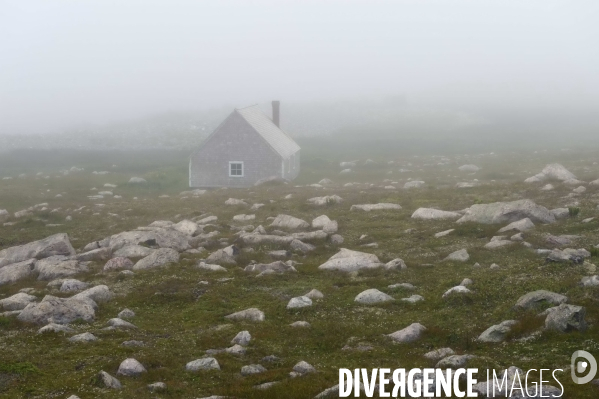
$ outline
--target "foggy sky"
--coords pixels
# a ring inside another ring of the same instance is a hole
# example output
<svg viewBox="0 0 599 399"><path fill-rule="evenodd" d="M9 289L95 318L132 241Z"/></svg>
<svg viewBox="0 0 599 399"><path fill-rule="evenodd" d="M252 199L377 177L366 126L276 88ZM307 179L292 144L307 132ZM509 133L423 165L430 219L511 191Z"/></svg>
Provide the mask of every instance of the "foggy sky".
<svg viewBox="0 0 599 399"><path fill-rule="evenodd" d="M0 134L53 132L80 124L104 123L172 111L248 105L275 99L292 102L403 95L412 103L470 106L553 107L593 109L599 105L599 1L501 0L326 1L174 0L112 1L0 0Z"/></svg>

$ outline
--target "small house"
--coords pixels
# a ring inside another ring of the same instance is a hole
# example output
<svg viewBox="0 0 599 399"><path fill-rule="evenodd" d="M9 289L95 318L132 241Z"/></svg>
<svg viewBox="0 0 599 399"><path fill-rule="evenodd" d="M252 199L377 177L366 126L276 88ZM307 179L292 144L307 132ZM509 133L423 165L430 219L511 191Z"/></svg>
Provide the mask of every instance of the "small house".
<svg viewBox="0 0 599 399"><path fill-rule="evenodd" d="M273 101L273 115L272 119L262 112L257 105L234 110L199 147L190 157L189 168L189 187L248 187L265 178L278 177L288 180L292 180L299 174L300 166L300 148L296 142L280 128L280 101Z"/></svg>

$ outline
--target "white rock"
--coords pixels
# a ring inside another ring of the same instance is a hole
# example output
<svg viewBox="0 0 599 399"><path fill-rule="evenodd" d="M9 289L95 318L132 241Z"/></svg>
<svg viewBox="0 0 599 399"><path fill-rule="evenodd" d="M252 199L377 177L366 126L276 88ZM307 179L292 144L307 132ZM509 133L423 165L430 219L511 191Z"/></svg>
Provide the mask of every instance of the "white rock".
<svg viewBox="0 0 599 399"><path fill-rule="evenodd" d="M469 260L469 255L466 249L462 249L457 251L456 251L448 255L444 260L456 261L465 262Z"/></svg>
<svg viewBox="0 0 599 399"><path fill-rule="evenodd" d="M208 358L203 358L192 361L186 364L186 371L212 370L221 370L218 362L215 358L207 357Z"/></svg>
<svg viewBox="0 0 599 399"><path fill-rule="evenodd" d="M143 365L140 362L133 358L127 358L121 363L117 372L117 375L121 375L128 376L132 377L137 376L147 371Z"/></svg>
<svg viewBox="0 0 599 399"><path fill-rule="evenodd" d="M415 219L428 220L455 220L460 218L462 216L456 212L445 211L431 208L419 208L412 214L411 218Z"/></svg>
<svg viewBox="0 0 599 399"><path fill-rule="evenodd" d="M355 297L354 301L363 304L372 304L385 302L394 300L394 298L376 289L369 289L360 293Z"/></svg>
<svg viewBox="0 0 599 399"><path fill-rule="evenodd" d="M427 329L419 323L414 323L409 326L401 330L395 332L386 336L390 337L394 341L398 343L408 343L416 341L421 338L422 333Z"/></svg>
<svg viewBox="0 0 599 399"><path fill-rule="evenodd" d="M312 306L312 300L309 298L305 296L298 296L300 297L295 297L290 300L287 305L287 309L293 309L307 307Z"/></svg>

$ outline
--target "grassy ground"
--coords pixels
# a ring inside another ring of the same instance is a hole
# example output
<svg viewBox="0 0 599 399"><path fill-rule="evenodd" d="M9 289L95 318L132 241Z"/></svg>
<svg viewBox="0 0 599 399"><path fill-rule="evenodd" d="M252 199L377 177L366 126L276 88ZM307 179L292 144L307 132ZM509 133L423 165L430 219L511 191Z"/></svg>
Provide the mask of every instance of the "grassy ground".
<svg viewBox="0 0 599 399"><path fill-rule="evenodd" d="M339 175L338 161L321 151L304 152L301 176L292 185L244 189L213 190L201 197L181 199L178 194L187 189L186 155L179 153L52 153L22 152L0 157L0 177L13 176L13 180L0 180L0 208L14 212L45 201L57 213L39 212L10 226L0 227L0 249L66 231L77 250L89 242L157 220L176 221L204 214L218 215L222 238L236 239L228 226L234 214L248 213L247 209L222 205L229 196L267 205L257 211L255 225L268 225L266 218L283 212L308 220L324 213L339 222L339 233L345 237L343 247L371 252L385 262L400 256L409 268L400 272L372 271L350 275L318 271L318 266L339 250L327 244L307 257L296 256L298 273L257 278L240 270L251 260L268 261L268 246L243 256L239 267L229 267L228 273L209 273L193 267L200 255L183 255L180 263L162 269L137 273L131 278L101 273L102 263L94 264L90 272L77 278L95 284L107 284L117 295L111 302L101 305L93 324L75 324L77 332L92 331L100 340L87 344L72 344L61 334L36 335L37 327L18 323L14 318L0 317L0 398L65 398L72 394L85 398L194 398L218 394L249 398L310 398L338 382L338 368L409 367L432 367L422 354L447 345L457 352L480 356L470 364L481 367L562 368L561 380L568 398L596 398L597 387L573 385L569 376L570 355L581 348L599 356L599 290L578 287L579 280L589 272L580 265L548 264L528 249L519 246L491 251L482 248L501 226L458 225L450 221L422 222L409 217L418 206L457 210L479 203L530 198L551 209L578 200L581 211L577 217L538 227L524 236L537 248L545 247L543 234L580 234L575 248L586 248L599 243L599 219L583 225L580 220L597 215L598 191L591 187L578 198L563 198L573 189L558 183L554 191L539 191L539 186L521 183L524 178L539 172L547 162L561 162L584 181L599 179L596 152L530 152L441 157L429 156L384 157L366 153L379 164L357 167L353 174ZM533 315L515 311L512 307L520 296L535 289L545 289L568 295L569 303L585 306L590 329L584 333L561 334L546 332L527 342L517 342L542 325ZM248 329L253 337L245 357L217 354L221 372L185 372L185 363L203 356L206 349L227 347L237 332ZM115 375L121 361L132 356L149 370L139 378L119 377L125 388L114 392L100 387L94 378L101 369ZM378 306L361 306L352 301L359 292L374 287L398 299L417 293L426 301L412 305L398 301ZM473 340L487 328L509 318L522 321L507 343L483 344ZM423 338L412 345L396 345L382 337L418 321L428 328ZM136 312L134 331L101 331L106 322L126 306ZM223 316L250 307L259 307L267 315L264 323L229 323ZM285 310L288 300L315 288L323 292L326 298L303 310ZM34 287L39 298L49 293L60 296L43 282L32 280L0 288L0 298L10 296L25 287ZM394 202L402 205L402 212L348 212L352 203ZM443 301L440 295L467 277L474 281L472 295ZM240 369L274 353L281 361L263 364L269 372L241 378ZM319 208L307 205L305 199L326 194L340 194L344 203ZM315 375L288 379L292 366L303 359L319 370ZM95 202L86 198L107 183L119 185L112 191L123 199L106 198ZM449 253L466 247L472 258L464 264L440 262ZM389 183L401 188L408 178L425 180L426 188L411 190L388 190L381 188ZM336 182L331 188L294 187L317 182L326 176ZM145 385L161 380L169 386L166 392L151 394ZM387 289L388 285L406 281L418 287L415 292ZM482 186L469 189L454 189L455 182L478 179ZM473 175L457 171L458 166L471 162L483 168ZM138 188L125 184L131 176L145 177L149 183ZM366 342L374 348L368 352L341 350L346 345L354 346ZM145 341L146 347L128 349L120 344L130 339ZM255 390L253 386L270 381L282 381L267 391ZM310 329L291 328L290 322L308 320ZM454 233L436 240L434 233L456 227ZM83 172L59 173L73 166L85 168ZM363 249L362 243L377 242L378 249ZM487 269L492 262L501 265L497 271ZM361 182L354 187L342 187L345 182ZM94 170L111 172L101 176L90 173ZM471 268L476 261L484 267ZM291 192L293 199L282 199Z"/></svg>

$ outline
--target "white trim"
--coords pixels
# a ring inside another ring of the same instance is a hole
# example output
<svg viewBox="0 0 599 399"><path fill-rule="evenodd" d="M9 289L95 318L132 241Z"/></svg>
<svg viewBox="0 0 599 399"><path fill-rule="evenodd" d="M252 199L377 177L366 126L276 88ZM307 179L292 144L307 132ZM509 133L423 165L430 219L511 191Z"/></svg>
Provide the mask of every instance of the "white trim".
<svg viewBox="0 0 599 399"><path fill-rule="evenodd" d="M229 177L244 177L244 162L242 161L229 161L229 166L228 171ZM241 164L241 175L232 175L231 172L231 165L233 164Z"/></svg>

